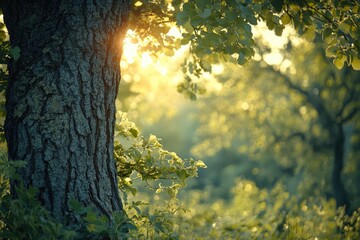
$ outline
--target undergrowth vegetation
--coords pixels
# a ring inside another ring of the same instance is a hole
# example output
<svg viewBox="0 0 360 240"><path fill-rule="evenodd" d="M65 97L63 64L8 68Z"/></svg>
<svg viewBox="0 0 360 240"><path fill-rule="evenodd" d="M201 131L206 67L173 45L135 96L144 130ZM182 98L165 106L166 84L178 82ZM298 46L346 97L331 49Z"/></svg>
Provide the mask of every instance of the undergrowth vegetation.
<svg viewBox="0 0 360 240"><path fill-rule="evenodd" d="M208 190L189 190L178 193L180 189L186 186L187 180L197 176L197 167L206 167L202 161L180 159L175 153L164 150L159 139L152 135L147 138L142 136L135 124L129 121L124 114L119 124L117 137L123 144L117 143L115 153L119 174L119 185L124 197L123 202L127 217L120 213L114 213L111 220L94 212L91 206L85 207L75 200L71 200L71 207L76 219L75 223L70 225L53 217L36 199L37 190L33 188L25 190L21 186L13 190L17 195L10 194L9 181L17 180L16 169L24 166L24 161L9 162L3 155L0 162L1 177L0 238L5 239L122 239L126 237L130 239L358 239L360 235L360 212L356 211L348 217L341 208L336 211L334 200L317 196L300 198L290 194L279 184L271 189L259 189L253 181L239 178L231 191L229 200L211 200Z"/></svg>

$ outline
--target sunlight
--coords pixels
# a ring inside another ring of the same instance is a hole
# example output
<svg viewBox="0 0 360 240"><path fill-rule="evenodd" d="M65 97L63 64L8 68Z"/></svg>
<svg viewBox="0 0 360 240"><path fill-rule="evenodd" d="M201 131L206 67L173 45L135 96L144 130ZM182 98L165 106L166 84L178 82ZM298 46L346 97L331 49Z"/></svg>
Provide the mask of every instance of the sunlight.
<svg viewBox="0 0 360 240"><path fill-rule="evenodd" d="M212 72L214 75L218 75L222 74L224 70L224 66L221 64L215 64L213 65L212 66Z"/></svg>
<svg viewBox="0 0 360 240"><path fill-rule="evenodd" d="M180 33L179 27L175 26L173 26L173 28L172 26L167 34L169 36L175 37L176 38L181 38L182 36L181 31Z"/></svg>
<svg viewBox="0 0 360 240"><path fill-rule="evenodd" d="M273 51L267 54L264 54L264 61L269 64L272 65L277 65L281 64L283 60L283 55L278 51L280 50L273 50Z"/></svg>
<svg viewBox="0 0 360 240"><path fill-rule="evenodd" d="M147 52L145 52L141 54L141 67L144 68L148 67L149 65L154 63L149 53Z"/></svg>
<svg viewBox="0 0 360 240"><path fill-rule="evenodd" d="M129 29L124 40L123 45L123 59L129 64L131 64L135 62L135 59L138 55L138 48L139 44L138 43L134 43L132 39L135 39L135 32Z"/></svg>
<svg viewBox="0 0 360 240"><path fill-rule="evenodd" d="M271 51L268 53L264 54L264 61L271 65L279 65L283 63L284 58L280 50L286 48L290 38L292 44L294 40L296 45L298 42L294 36L294 31L291 27L286 27L283 32L282 36L277 36L273 31L269 30L264 22L262 22L258 25L253 27L252 30L255 38L260 38L265 45L270 47ZM260 55L256 55L254 59L258 59ZM290 67L288 62L286 67Z"/></svg>
<svg viewBox="0 0 360 240"><path fill-rule="evenodd" d="M123 43L123 59L121 62L121 66L123 69L127 69L129 64L132 64L140 58L140 64L142 68L145 68L152 64L154 64L154 62L150 54L147 52L140 53L139 50L139 45L140 45L137 41L136 34L133 30L129 29L127 33Z"/></svg>

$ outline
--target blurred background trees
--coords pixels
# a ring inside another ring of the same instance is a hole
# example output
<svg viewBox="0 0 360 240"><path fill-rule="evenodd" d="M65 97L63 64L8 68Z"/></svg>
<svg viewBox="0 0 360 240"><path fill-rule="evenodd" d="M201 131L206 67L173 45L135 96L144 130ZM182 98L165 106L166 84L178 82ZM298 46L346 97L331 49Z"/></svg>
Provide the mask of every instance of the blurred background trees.
<svg viewBox="0 0 360 240"><path fill-rule="evenodd" d="M347 214L359 207L358 166L359 136L360 74L349 66L339 71L326 56L325 46L317 40L312 43L305 39L301 39L290 29L286 29L287 38L281 38L269 33L259 36L255 59L244 68L232 63L214 65L212 75L205 73L199 81L208 91L194 102L185 100L175 92L174 86L181 69L172 68L182 59L178 56L171 58L169 71L164 74L159 74L165 63L161 57L156 63L143 67L146 77L140 71L136 71L136 79L129 79L124 85L128 93L120 95L122 104L119 108L128 111L130 118L137 122L145 132L153 133L164 139L164 145L175 151L181 156L202 158L209 168L200 171L200 177L191 184L191 188L209 190L211 196L207 200L220 198L229 200L232 196L231 190L238 178L245 178L254 181L258 187L271 189L278 184L284 184L288 192L295 195L300 199L305 199L311 196L321 196L327 199L336 199L337 207L347 205ZM151 81L152 91L148 90L146 79L152 71L158 76ZM142 67L139 59L139 63L125 64L128 72ZM152 117L144 117L144 112ZM142 93L137 95L133 89ZM138 117L140 108L142 116ZM123 100L124 95L130 96Z"/></svg>
<svg viewBox="0 0 360 240"><path fill-rule="evenodd" d="M219 98L209 97L201 105L202 110L215 110L208 115L200 114L199 118L202 126L198 132L204 140L195 146L195 150L206 152L206 147L230 148L245 156L246 161L253 161L260 162L263 167L252 169L253 179L265 177L261 172L272 171L264 174L269 177L264 182L282 181L288 185L288 191L306 196L318 193L328 197L335 197L338 207L343 205L350 206L350 200L347 189L355 190L357 184L353 181L357 174L357 141L359 125L359 94L360 88L359 73L349 68L338 71L327 59L320 43L312 44L303 41L296 47L289 41L287 50L279 64L270 65L259 55L259 60L243 71L236 70L230 66L225 68L223 74L217 78L225 85ZM352 195L358 195L357 189ZM355 208L359 206L357 201Z"/></svg>

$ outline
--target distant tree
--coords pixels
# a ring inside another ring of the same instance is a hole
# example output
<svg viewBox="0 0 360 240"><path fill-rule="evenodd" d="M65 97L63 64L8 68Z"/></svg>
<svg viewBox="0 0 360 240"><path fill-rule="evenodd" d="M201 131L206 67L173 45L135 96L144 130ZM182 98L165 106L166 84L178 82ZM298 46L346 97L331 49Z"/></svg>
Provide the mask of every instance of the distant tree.
<svg viewBox="0 0 360 240"><path fill-rule="evenodd" d="M318 77L321 79L309 79L310 86L305 88L299 84L293 82L292 78L283 74L278 70L273 70L289 89L290 91L294 91L302 97L304 105L316 112L316 118L309 123L308 129L310 133L302 132L295 132L285 138L299 137L310 145L315 153L320 152L328 152L330 157L332 168L331 179L332 191L332 195L335 199L338 207L345 206L346 212L350 215L350 201L348 192L345 187L342 175L346 161L350 151L355 151L351 147L352 138L355 133L354 130L360 127L356 123L359 118L360 108L360 83L358 80L360 76L359 72L353 71L347 67L340 72L333 69L327 69ZM315 133L313 128L319 128L321 133ZM311 78L316 78L316 75L310 75ZM280 141L284 137L278 136Z"/></svg>
<svg viewBox="0 0 360 240"><path fill-rule="evenodd" d="M9 77L7 93L5 132L10 160L25 160L27 164L21 175L26 187L34 186L40 189L38 199L61 220L69 213L69 199L73 198L86 205L93 204L100 213L111 218L112 212L122 210L117 183L117 176L113 155L115 112L115 99L120 79L119 64L123 39L125 35L130 11L130 1L124 0L95 1L61 0L55 1L35 0L30 1L10 0L1 0L0 5L10 37L12 57L9 62ZM310 38L318 31L329 46L329 56L334 57L334 62L340 69L345 61L358 69L359 37L359 3L351 1L325 1L269 0L259 1L237 0L216 1L200 0L184 2L179 0L169 1L134 1L130 25L154 53L163 50L170 50L190 43L191 58L184 66L189 75L199 76L202 70L211 71L211 64L235 58L239 64L245 64L254 54L251 26L263 21L280 36L285 25L292 23L298 32ZM183 32L181 41L166 35L167 31L176 22ZM193 98L197 93L196 83L179 86L179 91L187 91Z"/></svg>
<svg viewBox="0 0 360 240"><path fill-rule="evenodd" d="M350 214L350 198L344 182L344 170L356 162L356 148L352 146L358 136L360 109L360 91L359 72L347 67L340 71L328 62L320 43L310 44L306 41L296 47L289 43L290 49L284 50L283 62L274 66L270 65L263 60L250 64L246 69L234 71L234 67L228 66L218 78L223 84L223 90L219 93L206 98L205 103L200 104L202 115L197 116L200 120L201 130L198 134L204 139L193 150L204 153L210 145L213 151L218 151L223 148L231 148L248 155L250 159L256 159L265 167L267 161L273 162L282 172L291 172L290 176L286 177L288 184L311 194L318 192L329 194L336 199L337 207L344 206ZM263 176L267 175L267 169L259 169ZM302 180L293 185L295 175Z"/></svg>

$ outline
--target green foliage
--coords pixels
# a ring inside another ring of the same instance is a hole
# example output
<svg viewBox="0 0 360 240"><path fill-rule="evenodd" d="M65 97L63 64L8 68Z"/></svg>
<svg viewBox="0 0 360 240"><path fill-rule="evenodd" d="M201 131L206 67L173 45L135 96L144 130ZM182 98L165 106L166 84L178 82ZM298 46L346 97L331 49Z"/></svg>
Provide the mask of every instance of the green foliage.
<svg viewBox="0 0 360 240"><path fill-rule="evenodd" d="M231 201L226 202L220 199L210 204L207 191L189 191L185 196L183 202L189 207L189 211L179 211L178 206L168 205L166 211L155 211L152 215L139 208L147 203L139 201L127 206L129 213L135 210L138 214L133 214L130 222L122 213L114 213L111 223L106 217L100 217L89 207L85 207L73 200L70 204L77 220L75 224L66 227L50 215L36 199L36 190L18 188L16 200L7 194L1 197L0 213L1 219L1 225L0 238L5 239L122 239L126 236L123 230L125 221L130 231L128 236L132 239L226 239L331 239L357 239L360 234L360 216L358 210L350 216L345 215L342 208L335 214L333 201L327 201L319 197L300 200L286 192L280 184L272 190L259 189L253 182L246 180L238 180L233 189Z"/></svg>
<svg viewBox="0 0 360 240"><path fill-rule="evenodd" d="M189 178L196 177L198 168L205 168L206 166L202 160L196 161L192 159L188 160L182 159L175 153L164 150L160 140L156 136L151 135L147 138L141 136L140 132L133 122L128 121L125 113L122 112L120 121L116 128L115 158L117 163L120 189L124 192L124 204L129 217L136 227L136 231L132 231L131 235L141 238L167 238L171 236L174 228L174 215L188 211L182 205L177 197L179 189L186 187L186 182ZM141 180L150 191L148 194L158 200L157 204L144 201L145 197L140 195L140 200L136 200L135 196L138 195L138 188L134 181ZM130 201L129 192L134 200Z"/></svg>
<svg viewBox="0 0 360 240"><path fill-rule="evenodd" d="M9 180L16 180L20 181L16 173L16 169L24 166L26 162L20 161L13 161L9 162L3 153L0 158L0 239L74 239L75 232L65 228L51 216L51 213L46 210L36 199L37 190L33 188L27 189L25 190L21 185L18 187L11 194L10 192Z"/></svg>
<svg viewBox="0 0 360 240"><path fill-rule="evenodd" d="M170 1L140 0L134 2L132 17L129 27L137 33L139 39L144 41L144 49L150 51L154 56L160 51L171 54L182 45L189 46L189 55L183 64L184 71L186 78L179 86L178 90L193 100L203 91L197 91L197 79L204 72L211 72L213 64L230 61L242 65L246 65L254 55L257 42L254 40L252 28L260 22L265 22L268 29L273 30L277 36L281 36L286 26L291 26L304 39L311 41L321 39L327 46L326 55L332 59L335 66L340 69L346 64L356 70L360 70L360 5L359 1L341 0L335 1L323 0L319 1L315 0L302 1L294 0L232 0L212 1L202 0L190 1L176 0ZM177 39L168 32L175 22L181 33L181 38Z"/></svg>
<svg viewBox="0 0 360 240"><path fill-rule="evenodd" d="M36 199L36 194L37 190L32 188L25 190L19 187L16 191L17 195L15 200L11 195L8 194L2 197L0 210L2 226L0 234L0 238L5 239L75 239L76 233L63 227L62 225L51 216L51 213L44 209L44 208Z"/></svg>
<svg viewBox="0 0 360 240"><path fill-rule="evenodd" d="M319 197L300 200L286 192L280 184L272 190L259 189L253 182L246 180L238 180L233 188L231 200L227 202L220 200L210 203L207 191L189 191L184 197L183 202L191 209L179 213L178 206L168 205L166 211L158 211L151 215L139 208L147 203L139 201L126 206L139 214L133 215L130 222L120 213L114 213L111 223L106 217L100 217L89 207L85 207L73 200L71 203L71 207L77 219L76 223L67 228L49 214L36 199L36 189L25 189L17 188L18 197L14 200L10 195L2 196L0 212L1 220L1 227L0 238L5 239L121 239L125 237L123 230L124 222L129 223L125 226L130 229L129 235L131 239L212 239L312 239L357 239L360 234L360 216L358 211L349 216L345 215L342 208L335 214L333 201L327 201Z"/></svg>
<svg viewBox="0 0 360 240"><path fill-rule="evenodd" d="M197 169L207 167L201 160L183 160L174 153L163 149L159 139L152 135L148 138L141 136L137 127L122 114L121 122L117 126L118 131L116 136L122 143L117 142L115 146L115 158L117 162L119 181L119 188L124 192L124 207L126 213L113 213L111 221L104 216L99 216L90 205L86 207L72 199L70 205L75 223L68 226L55 218L37 201L37 190L33 188L27 189L20 187L14 192L9 193L9 179L14 180L16 176L16 168L24 166L23 161L8 162L5 157L1 158L0 164L1 176L0 188L1 192L0 221L0 237L8 239L122 239L127 235L136 239L143 238L147 239L162 238L167 238L172 235L174 224L174 216L180 212L187 211L178 200L177 196L179 189L184 187L188 178L197 176ZM158 205L138 200L129 201L129 194L138 195L137 187L132 182L140 178L158 198Z"/></svg>
<svg viewBox="0 0 360 240"><path fill-rule="evenodd" d="M354 59L359 59L360 8L359 2L346 0L336 1L323 0L319 1L270 0L248 1L244 0L212 1L203 1L199 0L182 3L178 1L172 1L177 14L176 19L177 25L181 27L183 34L182 44L190 44L191 53L195 55L194 59L199 63L206 61L217 63L219 58L226 59L231 55L241 65L245 64L254 54L255 43L250 29L259 22L265 22L268 28L280 36L286 25L291 24L299 34L309 41L314 40L316 33L321 34L323 40L329 47L335 49L335 55L329 56L334 58L334 63L339 68L343 67L337 63L347 61L349 66ZM206 72L212 69L200 65Z"/></svg>
<svg viewBox="0 0 360 240"><path fill-rule="evenodd" d="M287 186L287 190L293 194L311 195L320 193L334 197L332 177L335 140L347 149L343 159L344 169L343 182L355 209L359 206L359 189L356 183L358 178L357 167L359 148L357 144L359 137L359 109L360 97L359 72L346 67L339 72L323 54L324 48L321 43L313 44L305 41L298 45L287 43L292 47L283 51L281 62L272 66L260 58L258 63L249 64L247 69L240 69L234 64L224 66L224 72L217 77L222 84L222 90L203 99L198 105L195 117L200 120L196 136L201 139L193 148L193 153L200 157L218 153L215 159L205 160L210 169L217 168L216 172L203 173L199 179L205 185L214 175L220 179L242 176L253 179L261 187L272 187L275 182L282 182ZM219 187L231 186L231 180L216 180ZM228 158L221 149L225 149L239 153ZM338 127L344 130L343 138L339 138L334 132ZM265 46L257 50L264 58L268 53Z"/></svg>
<svg viewBox="0 0 360 240"><path fill-rule="evenodd" d="M77 239L123 239L129 236L129 230L135 228L135 227L123 212L116 212L112 213L111 220L104 216L99 216L94 210L91 205L86 207L80 203L73 199L72 199L70 203L70 207L74 215L72 216L76 218L76 222L66 227L70 229L73 234L72 238Z"/></svg>
<svg viewBox="0 0 360 240"><path fill-rule="evenodd" d="M76 219L75 223L67 226L61 221L54 218L50 212L43 207L37 199L37 189L32 188L26 189L20 187L16 189L15 196L8 193L1 197L0 214L0 239L66 239L70 240L83 239L122 239L128 235L124 229L133 227L123 213L113 213L111 222L104 216L100 216L95 212L91 206L85 207L81 204L73 200L70 204L73 215Z"/></svg>
<svg viewBox="0 0 360 240"><path fill-rule="evenodd" d="M188 160L183 160L174 152L170 152L163 149L160 140L156 136L151 135L147 138L140 135L140 132L133 122L128 121L125 113L122 113L120 121L116 128L118 132L115 135L117 140L115 144L115 157L118 169L118 174L120 181L120 187L130 191L135 196L137 192L132 183L134 179L140 179L145 182L150 189L156 190L157 193L166 192L171 198L175 198L179 189L185 186L188 178L197 176L197 169L200 167L204 168L207 166L200 160L196 161L192 159ZM163 182L157 183L161 180Z"/></svg>
<svg viewBox="0 0 360 240"><path fill-rule="evenodd" d="M174 16L173 11L168 8L169 1L163 0L143 0L139 1L133 1L133 4L128 28L137 33L137 36L133 38L133 42L140 44L139 48L143 51L147 51L151 53L154 58L161 52L165 53L169 56L173 55L174 49L178 49L181 45L179 40L168 34L174 20Z"/></svg>
<svg viewBox="0 0 360 240"><path fill-rule="evenodd" d="M342 208L336 213L334 210L335 205L333 201L327 201L319 196L301 200L286 192L282 186L278 185L272 190L259 189L253 182L246 180L238 180L233 189L231 201L226 202L222 200L209 203L207 200L209 196L203 191L194 191L189 193L186 197L188 205L193 206L188 214L179 217L178 224L178 232L179 236L186 236L192 239L340 239L357 239L360 234L360 216L359 212L354 212L352 216L345 216Z"/></svg>

